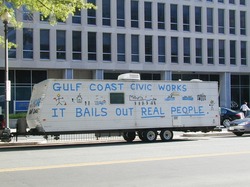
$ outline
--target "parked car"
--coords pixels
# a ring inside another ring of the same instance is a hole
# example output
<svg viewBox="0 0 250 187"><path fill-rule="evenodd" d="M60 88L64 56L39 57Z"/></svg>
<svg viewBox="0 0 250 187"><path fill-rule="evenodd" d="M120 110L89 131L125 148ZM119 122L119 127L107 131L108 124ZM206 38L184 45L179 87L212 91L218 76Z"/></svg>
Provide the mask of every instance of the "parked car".
<svg viewBox="0 0 250 187"><path fill-rule="evenodd" d="M244 117L244 113L242 112L236 111L228 108L222 107L220 107L220 111L221 125L225 127L228 127L230 122L237 119L243 119Z"/></svg>
<svg viewBox="0 0 250 187"><path fill-rule="evenodd" d="M247 116L245 117L247 118L241 119L233 120L230 124L228 128L228 131L232 132L236 135L238 136L242 136L245 133L250 133L250 115L249 115Z"/></svg>

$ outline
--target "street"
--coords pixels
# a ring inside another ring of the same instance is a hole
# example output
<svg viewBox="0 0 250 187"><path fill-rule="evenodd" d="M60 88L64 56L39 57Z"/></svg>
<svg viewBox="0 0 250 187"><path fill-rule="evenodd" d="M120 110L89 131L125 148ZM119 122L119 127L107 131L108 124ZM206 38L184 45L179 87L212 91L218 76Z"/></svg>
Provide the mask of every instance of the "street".
<svg viewBox="0 0 250 187"><path fill-rule="evenodd" d="M135 142L130 144L123 142L116 142L92 144L81 144L58 146L47 146L7 149L0 150L0 157L1 161L0 172L0 181L1 186L22 187L56 186L113 187L121 187L154 186L163 187L168 186L172 187L217 186L223 187L224 186L249 186L250 164L250 135L245 135L242 137L237 137L233 135L223 135L225 136L203 137L188 137L176 136L172 142L164 142L149 143Z"/></svg>

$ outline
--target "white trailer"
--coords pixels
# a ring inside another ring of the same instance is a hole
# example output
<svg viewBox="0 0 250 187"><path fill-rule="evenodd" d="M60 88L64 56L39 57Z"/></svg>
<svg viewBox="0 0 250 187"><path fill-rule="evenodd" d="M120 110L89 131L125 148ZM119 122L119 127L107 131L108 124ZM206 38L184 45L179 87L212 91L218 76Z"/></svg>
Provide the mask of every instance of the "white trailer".
<svg viewBox="0 0 250 187"><path fill-rule="evenodd" d="M129 142L133 141L137 135L141 140L151 142L155 141L158 134L164 142L173 139L173 131L210 131L220 124L220 120L218 102L218 82L189 81L146 81L134 80L130 81L118 80L72 80L48 79L34 86L27 115L27 124L33 133L55 135L77 133L95 133L98 137L106 134L113 135L123 135L124 139Z"/></svg>

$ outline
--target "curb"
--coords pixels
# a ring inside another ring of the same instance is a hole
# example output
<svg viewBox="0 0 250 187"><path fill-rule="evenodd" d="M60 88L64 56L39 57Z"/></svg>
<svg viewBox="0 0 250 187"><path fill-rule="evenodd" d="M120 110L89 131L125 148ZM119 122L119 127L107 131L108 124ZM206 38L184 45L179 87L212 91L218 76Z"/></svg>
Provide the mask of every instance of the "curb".
<svg viewBox="0 0 250 187"><path fill-rule="evenodd" d="M8 143L4 142L0 142L0 149L2 148L6 148L10 147L12 148L16 147L31 146L36 146L40 144L40 142L16 142L12 143L14 142Z"/></svg>

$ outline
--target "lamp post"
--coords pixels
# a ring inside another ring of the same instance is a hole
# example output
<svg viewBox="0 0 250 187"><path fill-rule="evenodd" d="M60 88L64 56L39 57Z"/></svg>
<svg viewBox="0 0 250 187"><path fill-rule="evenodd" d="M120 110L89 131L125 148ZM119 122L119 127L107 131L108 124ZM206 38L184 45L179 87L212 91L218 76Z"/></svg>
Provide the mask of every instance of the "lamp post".
<svg viewBox="0 0 250 187"><path fill-rule="evenodd" d="M7 8L1 16L1 20L3 21L4 26L4 30L5 36L4 34L5 44L5 119L6 127L5 125L6 133L8 133L9 129L9 107L10 95L10 91L11 87L9 79L8 62L8 24L11 18L11 16L8 11Z"/></svg>

